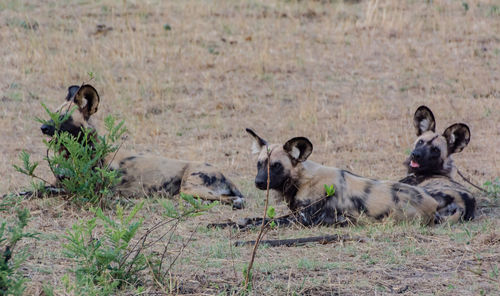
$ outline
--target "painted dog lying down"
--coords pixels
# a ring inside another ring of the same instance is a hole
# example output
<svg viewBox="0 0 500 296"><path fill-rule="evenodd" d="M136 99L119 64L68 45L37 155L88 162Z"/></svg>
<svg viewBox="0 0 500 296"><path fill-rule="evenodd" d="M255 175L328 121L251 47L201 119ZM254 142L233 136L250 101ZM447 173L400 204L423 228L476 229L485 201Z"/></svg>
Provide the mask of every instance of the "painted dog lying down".
<svg viewBox="0 0 500 296"><path fill-rule="evenodd" d="M222 174L219 170L207 163L170 159L159 156L128 152L121 149L116 154L108 155L103 164L121 172L121 182L114 189L121 195L127 197L146 197L155 193L173 195L180 193L190 194L205 200L218 201L231 204L236 208L241 208L244 204L244 197L232 182ZM43 134L50 136L59 131L67 132L81 140L83 133L81 133L83 128L95 129L91 121L91 116L97 111L100 100L99 96L95 88L88 84L86 85L69 87L65 102L56 110L63 116L75 106L78 108L62 124L57 132L53 124L44 124L41 128ZM90 135L96 135L96 131Z"/></svg>
<svg viewBox="0 0 500 296"><path fill-rule="evenodd" d="M374 221L381 220L389 216L399 221L417 219L426 224L434 224L436 218L438 203L421 188L393 181L381 181L364 178L337 168L324 166L306 159L312 154L313 146L307 138L301 137L292 138L283 145L277 144L269 144L252 130L247 129L248 133L254 137L253 153L258 154L257 173L255 180L256 187L261 190L266 190L267 186L268 173L267 166L270 160L270 181L269 188L276 194L278 198L285 201L292 213L274 221L279 225L286 225L292 223L299 223L306 226L321 225L342 225L349 221L355 220L363 215ZM237 223L215 224L211 226L235 226L242 227L261 224L262 218L243 219ZM334 185L335 193L331 196L327 196L324 185Z"/></svg>
<svg viewBox="0 0 500 296"><path fill-rule="evenodd" d="M399 181L400 182L421 187L439 202L439 212L441 216L446 216L447 220L451 221L466 220L472 220L475 214L476 200L470 191L465 187L453 179L457 170L452 157L453 154L460 152L469 144L471 134L469 127L463 123L456 123L450 126L441 134L435 133L436 124L434 116L431 110L425 106L420 106L416 111L414 115L413 121L417 137L412 152L408 158L404 163L408 171L408 175Z"/></svg>

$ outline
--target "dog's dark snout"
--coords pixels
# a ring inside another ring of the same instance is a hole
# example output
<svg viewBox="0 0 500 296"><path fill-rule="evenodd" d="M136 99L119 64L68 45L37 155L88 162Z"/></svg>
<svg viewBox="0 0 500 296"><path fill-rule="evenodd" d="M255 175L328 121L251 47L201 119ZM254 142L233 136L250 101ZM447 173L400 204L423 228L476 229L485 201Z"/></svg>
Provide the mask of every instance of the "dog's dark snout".
<svg viewBox="0 0 500 296"><path fill-rule="evenodd" d="M421 159L422 155L421 151L417 150L416 150L412 152L411 155L412 159L417 160Z"/></svg>
<svg viewBox="0 0 500 296"><path fill-rule="evenodd" d="M54 127L50 125L44 124L41 127L41 129L42 133L49 136L53 136L54 132Z"/></svg>
<svg viewBox="0 0 500 296"><path fill-rule="evenodd" d="M257 188L263 190L267 188L267 180L259 179L261 178L256 178L255 180L255 184Z"/></svg>

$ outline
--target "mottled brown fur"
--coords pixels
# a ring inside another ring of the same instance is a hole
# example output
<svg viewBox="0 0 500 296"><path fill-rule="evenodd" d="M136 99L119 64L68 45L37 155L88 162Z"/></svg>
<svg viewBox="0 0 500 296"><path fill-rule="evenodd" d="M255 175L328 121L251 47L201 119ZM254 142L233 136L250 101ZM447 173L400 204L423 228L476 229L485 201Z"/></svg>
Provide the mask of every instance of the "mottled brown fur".
<svg viewBox="0 0 500 296"><path fill-rule="evenodd" d="M175 195L181 192L195 196L205 200L216 201L231 204L238 209L244 206L244 197L232 182L213 166L205 163L170 159L158 156L145 154L138 154L120 149L116 154L106 156L103 164L121 172L121 181L114 189L121 195L127 197L145 197L155 194ZM79 135L82 128L94 128L91 122L91 115L97 111L99 100L99 96L96 90L90 85L79 86L71 86L68 90L68 94L65 103L56 110L63 115L76 105L77 109L68 120L61 125L61 130L69 132L75 136ZM42 132L50 136L54 134L54 127L50 125L42 125Z"/></svg>
<svg viewBox="0 0 500 296"><path fill-rule="evenodd" d="M258 161L258 171L255 182L258 189L265 190L267 183L267 163L270 158L270 188L282 199L286 202L290 210L299 212L298 222L308 225L326 224L324 225L341 224L347 219L356 219L363 215L375 221L390 216L398 220L420 219L426 224L434 222L437 207L438 203L421 188L396 182L367 179L337 168L329 167L307 160L312 151L312 145L307 138L293 138L283 145L277 144L269 144L251 130L246 129L255 139L253 151L259 154ZM324 185L333 185L335 189L334 195L327 198Z"/></svg>
<svg viewBox="0 0 500 296"><path fill-rule="evenodd" d="M408 170L408 175L399 181L401 182L417 186L423 189L439 202L439 213L450 221L465 220L470 220L474 218L475 207L476 203L474 196L462 185L455 181L453 178L457 170L452 159L452 154L462 151L470 141L470 131L466 124L460 123L454 124L447 128L442 135L435 132L436 125L434 116L431 110L425 106L420 106L416 111L413 120L418 138L415 142L413 150L409 157L404 163Z"/></svg>

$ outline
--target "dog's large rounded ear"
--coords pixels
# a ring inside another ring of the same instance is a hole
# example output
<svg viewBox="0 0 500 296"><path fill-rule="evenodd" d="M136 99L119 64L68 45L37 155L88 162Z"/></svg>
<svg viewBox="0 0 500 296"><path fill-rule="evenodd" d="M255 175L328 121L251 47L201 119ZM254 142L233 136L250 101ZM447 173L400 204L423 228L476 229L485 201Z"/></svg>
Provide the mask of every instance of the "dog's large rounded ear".
<svg viewBox="0 0 500 296"><path fill-rule="evenodd" d="M261 153L260 152L263 147L267 145L267 141L266 141L256 134L252 129L248 128L246 128L246 132L250 134L253 137L254 141L253 140L252 145L251 149L253 154Z"/></svg>
<svg viewBox="0 0 500 296"><path fill-rule="evenodd" d="M283 149L290 155L292 159L298 162L303 162L309 157L313 150L313 146L311 142L307 138L303 137L296 137L291 139L284 144Z"/></svg>
<svg viewBox="0 0 500 296"><path fill-rule="evenodd" d="M462 151L468 144L470 140L470 131L469 127L465 124L461 123L456 123L447 128L442 135L446 138L448 149L448 154L456 153Z"/></svg>
<svg viewBox="0 0 500 296"><path fill-rule="evenodd" d="M66 101L68 101L72 99L73 99L73 98L80 88L81 87L77 85L73 85L68 88L68 93L66 97Z"/></svg>
<svg viewBox="0 0 500 296"><path fill-rule="evenodd" d="M435 120L434 116L432 112L428 107L424 106L419 106L421 107L418 107L414 115L413 123L416 130L417 137L418 136L427 131L430 131L435 132L435 126L436 128Z"/></svg>
<svg viewBox="0 0 500 296"><path fill-rule="evenodd" d="M78 90L74 96L73 100L79 107L85 118L87 119L98 110L98 107L100 100L99 96L96 90L93 86L86 84L88 85L82 85Z"/></svg>

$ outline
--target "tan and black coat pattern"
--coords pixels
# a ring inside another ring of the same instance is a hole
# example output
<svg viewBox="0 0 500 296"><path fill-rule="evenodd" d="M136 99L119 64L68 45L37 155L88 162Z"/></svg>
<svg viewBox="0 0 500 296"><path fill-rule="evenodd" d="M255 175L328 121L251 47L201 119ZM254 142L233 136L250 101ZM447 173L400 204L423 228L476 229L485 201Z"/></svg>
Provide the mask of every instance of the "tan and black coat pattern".
<svg viewBox="0 0 500 296"><path fill-rule="evenodd" d="M423 189L434 198L438 201L440 215L450 221L466 220L470 220L474 218L476 203L474 196L462 185L454 180L453 177L457 171L452 158L452 154L460 152L466 147L470 140L470 130L468 126L462 123L455 123L449 127L441 134L435 133L436 125L434 115L428 107L424 106L420 106L416 111L414 115L413 121L417 137L412 152L408 158L404 163L408 170L408 175L404 178L400 180L400 182L417 186Z"/></svg>
<svg viewBox="0 0 500 296"><path fill-rule="evenodd" d="M373 221L378 221L390 216L399 221L417 219L426 224L434 223L438 203L421 188L397 182L373 180L358 176L345 170L326 166L307 160L313 149L311 142L307 138L301 137L292 138L283 145L279 144L269 144L252 130L246 130L254 139L253 152L258 154L257 173L255 184L258 189L266 190L267 186L268 172L267 167L269 161L269 188L281 199L285 201L291 211L298 214L278 219L277 223L282 225L297 222L306 226L321 225L342 225L349 221L354 221L361 216L367 217ZM257 218L244 220L239 223L240 228L246 224L259 224L263 220ZM325 185L334 185L335 193L331 196L326 196Z"/></svg>
<svg viewBox="0 0 500 296"><path fill-rule="evenodd" d="M107 156L103 164L121 172L121 180L115 189L120 195L127 197L147 197L153 195L175 195L179 193L190 194L201 199L231 204L236 208L242 208L244 204L244 197L232 182L224 176L221 172L211 165L206 163L170 159L158 156L120 150L115 154ZM59 131L67 132L80 139L83 128L95 129L90 117L97 111L100 99L96 89L90 85L70 86L65 102L56 110L62 115L76 106L76 109L66 121L61 124ZM56 131L54 125L46 124L41 127L42 132L52 137ZM92 135L97 135L95 131Z"/></svg>

